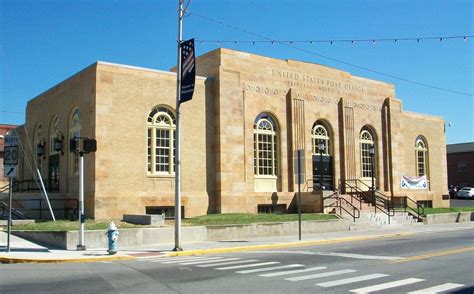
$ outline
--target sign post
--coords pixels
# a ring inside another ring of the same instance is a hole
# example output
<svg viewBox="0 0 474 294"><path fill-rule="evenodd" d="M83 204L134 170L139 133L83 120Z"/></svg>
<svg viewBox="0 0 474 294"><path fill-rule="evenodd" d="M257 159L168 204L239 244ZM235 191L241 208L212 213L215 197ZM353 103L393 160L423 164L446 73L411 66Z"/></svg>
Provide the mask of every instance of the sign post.
<svg viewBox="0 0 474 294"><path fill-rule="evenodd" d="M298 187L298 196L297 200L298 212L298 219L299 235L299 239L301 242L301 188L301 183L304 182L304 177L305 173L301 171L303 170L304 172L304 149L299 149L295 151L295 158L297 169L294 171L296 171L296 175Z"/></svg>
<svg viewBox="0 0 474 294"><path fill-rule="evenodd" d="M16 172L18 161L18 136L5 136L4 157L4 177L9 178L9 189L8 212L8 220L7 245L6 252L9 253L10 251L11 227L12 223L12 188L13 178L16 178Z"/></svg>
<svg viewBox="0 0 474 294"><path fill-rule="evenodd" d="M183 4L184 0L178 0L178 37L177 41L178 45L177 72L176 112L176 128L175 163L175 240L175 246L173 251L182 251L180 239L181 231L181 146L181 104L192 99L195 86L195 76L196 72L195 67L194 38L186 41L182 41L182 22L187 6L183 9Z"/></svg>
<svg viewBox="0 0 474 294"><path fill-rule="evenodd" d="M79 209L79 243L76 248L77 251L82 251L86 250L84 239L84 225L85 221L84 204L84 154L97 151L97 140L85 137L75 137L70 140L70 151L79 155Z"/></svg>

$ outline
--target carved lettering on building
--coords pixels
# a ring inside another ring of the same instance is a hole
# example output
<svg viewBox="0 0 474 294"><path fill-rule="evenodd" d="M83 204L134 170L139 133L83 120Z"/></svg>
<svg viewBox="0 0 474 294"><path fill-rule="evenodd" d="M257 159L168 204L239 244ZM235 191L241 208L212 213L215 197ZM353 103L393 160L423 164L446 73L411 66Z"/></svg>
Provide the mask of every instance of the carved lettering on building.
<svg viewBox="0 0 474 294"><path fill-rule="evenodd" d="M261 95L272 96L287 96L288 91L284 89L278 89L261 86L247 84L245 87L246 92L253 92L257 93ZM341 97L332 97L319 95L305 94L304 99L309 102L315 102L321 104L330 104L337 105L339 102ZM381 111L382 107L351 100L345 100L344 106L365 111ZM296 97L298 98L302 97L301 93L296 93Z"/></svg>
<svg viewBox="0 0 474 294"><path fill-rule="evenodd" d="M348 83L343 82L330 79L287 71L283 70L273 69L271 71L272 76L275 77L285 79L286 84L290 87L294 87L304 89L308 89L317 90L321 92L333 94L346 97L359 96L365 93L366 89L362 86L354 84Z"/></svg>

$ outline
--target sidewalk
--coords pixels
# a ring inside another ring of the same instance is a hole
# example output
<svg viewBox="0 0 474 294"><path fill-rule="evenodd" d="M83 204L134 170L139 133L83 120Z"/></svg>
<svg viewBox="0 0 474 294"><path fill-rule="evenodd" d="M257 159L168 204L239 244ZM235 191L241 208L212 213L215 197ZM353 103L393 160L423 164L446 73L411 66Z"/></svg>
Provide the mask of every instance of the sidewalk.
<svg viewBox="0 0 474 294"><path fill-rule="evenodd" d="M402 236L408 236L416 234L468 229L474 229L474 222L467 222L463 223L457 223L417 226L408 226L368 230L312 234L303 234L300 242L297 235L256 238L251 238L243 240L233 240L211 241L182 244L183 251L177 252L172 251L174 244L158 244L154 246L147 246L121 247L119 238L119 252L114 255L108 255L106 248L82 251L62 250L50 249L12 235L11 242L11 251L7 254L6 249L7 236L6 232L0 232L0 263L48 263L71 262L86 262L105 261L128 260L159 257L210 254L275 249L280 248L297 247L359 241L364 241L381 238L392 238Z"/></svg>

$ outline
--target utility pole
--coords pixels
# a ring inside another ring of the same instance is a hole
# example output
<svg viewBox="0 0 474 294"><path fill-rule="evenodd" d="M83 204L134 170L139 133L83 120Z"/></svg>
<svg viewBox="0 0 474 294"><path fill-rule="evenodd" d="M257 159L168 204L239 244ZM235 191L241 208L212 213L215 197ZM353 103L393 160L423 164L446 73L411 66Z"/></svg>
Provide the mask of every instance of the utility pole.
<svg viewBox="0 0 474 294"><path fill-rule="evenodd" d="M182 36L183 5L183 0L178 0L179 3L178 8L178 33L177 46L178 50L177 63L177 81L176 104L176 130L175 163L175 246L173 251L182 251L180 242L181 220L181 177L180 172L181 162L180 145L181 141L180 132L180 107L181 85L181 58L182 52L181 48Z"/></svg>

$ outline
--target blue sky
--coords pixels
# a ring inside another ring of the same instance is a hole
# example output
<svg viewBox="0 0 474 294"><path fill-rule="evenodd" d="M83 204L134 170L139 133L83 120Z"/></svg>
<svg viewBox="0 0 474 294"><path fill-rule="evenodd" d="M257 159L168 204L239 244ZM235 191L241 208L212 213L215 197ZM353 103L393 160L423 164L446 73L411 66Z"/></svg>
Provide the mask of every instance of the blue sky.
<svg viewBox="0 0 474 294"><path fill-rule="evenodd" d="M177 0L118 0L114 1L96 0L0 0L0 124L22 124L27 101L78 71L98 60L164 70L171 68L176 62L177 14ZM347 1L234 0L192 0L189 6L190 11L257 34L281 40L360 39L474 35L474 5L472 0L435 0L429 1L413 0L383 1L375 0ZM402 99L404 110L439 116L452 124L447 129L447 143L474 142L474 55L474 37L464 41L460 39L438 41L434 40L369 43L300 44L296 45L312 52L399 77L439 87L466 93L472 96L461 95L425 87L369 72L280 45L260 44L196 43L196 50L199 55L221 46L283 59L293 59L322 64L350 72L355 75L395 84L397 98ZM191 14L184 19L183 37L201 40L262 40L257 37Z"/></svg>

